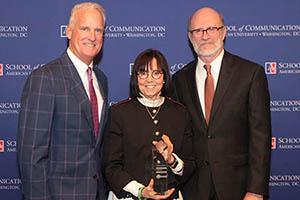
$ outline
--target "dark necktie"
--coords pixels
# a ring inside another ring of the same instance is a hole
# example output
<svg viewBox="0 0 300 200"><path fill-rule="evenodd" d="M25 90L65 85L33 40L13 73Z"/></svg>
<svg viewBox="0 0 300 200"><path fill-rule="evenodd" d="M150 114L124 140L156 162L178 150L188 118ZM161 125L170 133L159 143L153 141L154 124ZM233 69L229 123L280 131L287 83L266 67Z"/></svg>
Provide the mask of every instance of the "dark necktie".
<svg viewBox="0 0 300 200"><path fill-rule="evenodd" d="M93 84L92 68L88 67L87 72L88 77L89 91L90 99L92 110L93 125L94 129L94 134L96 138L98 134L99 125L98 108L97 99L95 91Z"/></svg>
<svg viewBox="0 0 300 200"><path fill-rule="evenodd" d="M205 82L205 117L207 125L208 125L210 117L212 105L213 100L214 96L214 81L213 77L211 73L211 66L209 65L204 65L205 70L206 68L207 76Z"/></svg>

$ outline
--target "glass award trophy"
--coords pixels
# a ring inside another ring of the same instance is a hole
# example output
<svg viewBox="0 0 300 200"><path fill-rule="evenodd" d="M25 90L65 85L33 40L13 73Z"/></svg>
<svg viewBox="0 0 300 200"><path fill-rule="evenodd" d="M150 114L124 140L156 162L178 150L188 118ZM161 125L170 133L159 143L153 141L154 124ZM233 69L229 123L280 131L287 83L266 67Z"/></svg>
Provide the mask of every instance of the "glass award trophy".
<svg viewBox="0 0 300 200"><path fill-rule="evenodd" d="M154 145L152 145L152 177L154 181L154 190L159 194L165 194L165 193L168 189L168 165L165 161L163 157L158 151ZM156 132L155 133L154 140L158 142L161 140L161 136L158 131Z"/></svg>

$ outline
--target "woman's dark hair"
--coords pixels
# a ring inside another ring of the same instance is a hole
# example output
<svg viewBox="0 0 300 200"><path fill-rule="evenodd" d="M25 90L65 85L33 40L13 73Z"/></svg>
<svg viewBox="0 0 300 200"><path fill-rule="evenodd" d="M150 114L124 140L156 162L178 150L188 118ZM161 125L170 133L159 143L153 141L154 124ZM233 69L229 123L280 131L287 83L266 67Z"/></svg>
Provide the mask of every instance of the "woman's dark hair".
<svg viewBox="0 0 300 200"><path fill-rule="evenodd" d="M148 71L149 67L151 67L151 62L154 57L157 61L157 65L158 69L162 71L163 73L164 84L161 91L161 96L168 96L172 95L171 79L170 76L168 64L166 59L163 54L159 51L154 49L147 49L139 54L135 60L131 71L130 86L130 97L132 98L141 97L140 92L138 85L138 73Z"/></svg>

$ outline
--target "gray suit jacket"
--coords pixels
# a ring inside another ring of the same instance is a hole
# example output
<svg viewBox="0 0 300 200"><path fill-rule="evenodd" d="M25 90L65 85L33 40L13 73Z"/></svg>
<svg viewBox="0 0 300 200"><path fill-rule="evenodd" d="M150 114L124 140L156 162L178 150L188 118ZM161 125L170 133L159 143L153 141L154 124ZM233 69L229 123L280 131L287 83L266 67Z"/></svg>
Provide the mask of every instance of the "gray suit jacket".
<svg viewBox="0 0 300 200"><path fill-rule="evenodd" d="M106 120L107 104L107 80L104 74L96 66L94 69L104 101L98 139L94 137L93 130L92 116L90 102L75 67L65 52L61 57L42 67L32 72L25 84L21 100L21 109L19 117L17 145L18 153L17 155L22 183L22 192L25 199L56 199L73 200L78 199L95 200L98 192L98 197L104 198L104 188L100 167L102 131Z"/></svg>

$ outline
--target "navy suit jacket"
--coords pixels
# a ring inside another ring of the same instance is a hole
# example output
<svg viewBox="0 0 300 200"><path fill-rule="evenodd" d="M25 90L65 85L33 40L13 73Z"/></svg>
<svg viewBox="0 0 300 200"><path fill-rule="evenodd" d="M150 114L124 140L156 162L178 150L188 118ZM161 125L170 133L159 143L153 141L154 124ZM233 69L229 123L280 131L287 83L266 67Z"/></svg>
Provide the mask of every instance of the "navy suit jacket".
<svg viewBox="0 0 300 200"><path fill-rule="evenodd" d="M98 138L94 137L93 130L92 115L90 102L78 73L75 67L65 52L61 57L42 67L32 72L25 84L21 99L21 109L19 117L17 145L18 153L18 160L22 185L22 192L25 199L49 199L53 200L57 199L72 200L78 199L95 200L98 191L98 198L104 199L104 187L100 167L102 132L106 120L107 104L107 77L96 67L93 68L96 75L100 89L100 92L104 100Z"/></svg>
<svg viewBox="0 0 300 200"><path fill-rule="evenodd" d="M194 150L196 155L197 165L197 176L193 177L184 189L185 199L192 200L207 200L209 196L211 184L213 183L219 199L226 200L242 200L246 192L251 192L264 195L268 195L268 187L270 164L271 140L270 100L267 81L263 68L256 64L229 53L225 51L214 97L209 125L207 127L200 103L196 83L195 76L197 60L193 61L173 76L173 80L178 100L186 105L191 115L194 126Z"/></svg>

